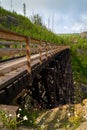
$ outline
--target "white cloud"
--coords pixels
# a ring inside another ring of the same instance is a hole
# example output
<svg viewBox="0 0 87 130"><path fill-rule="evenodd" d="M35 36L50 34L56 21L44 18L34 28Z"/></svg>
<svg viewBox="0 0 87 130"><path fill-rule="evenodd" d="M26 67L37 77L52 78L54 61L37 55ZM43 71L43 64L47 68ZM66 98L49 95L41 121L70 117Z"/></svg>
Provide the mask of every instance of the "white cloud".
<svg viewBox="0 0 87 130"><path fill-rule="evenodd" d="M64 29L67 30L69 29L68 26L64 26Z"/></svg>
<svg viewBox="0 0 87 130"><path fill-rule="evenodd" d="M83 14L80 16L80 20L82 21L83 24L84 22L84 26L87 26L87 14Z"/></svg>

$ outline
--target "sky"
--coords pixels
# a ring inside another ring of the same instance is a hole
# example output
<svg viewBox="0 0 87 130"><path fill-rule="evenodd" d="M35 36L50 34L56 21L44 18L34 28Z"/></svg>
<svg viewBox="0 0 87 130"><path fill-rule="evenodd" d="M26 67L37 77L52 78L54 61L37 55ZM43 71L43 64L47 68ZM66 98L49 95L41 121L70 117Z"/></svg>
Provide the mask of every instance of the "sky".
<svg viewBox="0 0 87 130"><path fill-rule="evenodd" d="M33 14L38 14L42 17L43 21L43 22L47 28L49 28L53 31L58 34L61 33L76 33L80 32L85 31L87 30L87 0L5 0L0 0L0 6L1 6L6 9L11 11L12 10L16 11L18 14L22 14L23 16L23 3L27 4L26 5L26 16L30 18ZM11 1L12 1L12 9L11 6Z"/></svg>

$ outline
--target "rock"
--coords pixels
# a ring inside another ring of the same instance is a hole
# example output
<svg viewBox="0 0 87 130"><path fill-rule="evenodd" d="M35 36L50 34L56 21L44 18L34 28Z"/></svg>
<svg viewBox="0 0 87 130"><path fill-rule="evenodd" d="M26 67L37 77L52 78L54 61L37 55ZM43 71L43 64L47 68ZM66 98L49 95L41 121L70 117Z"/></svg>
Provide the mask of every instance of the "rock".
<svg viewBox="0 0 87 130"><path fill-rule="evenodd" d="M12 117L16 117L16 113L19 107L18 106L6 105L0 105L0 110L2 110L6 112L7 113L12 115Z"/></svg>
<svg viewBox="0 0 87 130"><path fill-rule="evenodd" d="M30 128L23 126L22 126L17 129L19 130L38 130L36 129Z"/></svg>
<svg viewBox="0 0 87 130"><path fill-rule="evenodd" d="M87 130L87 122L83 122L76 130Z"/></svg>
<svg viewBox="0 0 87 130"><path fill-rule="evenodd" d="M84 99L82 103L85 105L87 105L87 99Z"/></svg>
<svg viewBox="0 0 87 130"><path fill-rule="evenodd" d="M74 112L75 111L77 115L81 116L83 112L83 106L80 104L75 104L74 108Z"/></svg>

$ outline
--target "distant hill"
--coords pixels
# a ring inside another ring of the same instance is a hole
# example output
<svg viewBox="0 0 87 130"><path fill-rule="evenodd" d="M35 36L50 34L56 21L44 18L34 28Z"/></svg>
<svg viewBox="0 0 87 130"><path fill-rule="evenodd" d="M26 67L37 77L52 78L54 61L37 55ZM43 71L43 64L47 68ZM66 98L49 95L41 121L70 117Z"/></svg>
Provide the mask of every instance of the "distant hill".
<svg viewBox="0 0 87 130"><path fill-rule="evenodd" d="M60 33L57 35L69 36L74 35L78 35L80 33Z"/></svg>

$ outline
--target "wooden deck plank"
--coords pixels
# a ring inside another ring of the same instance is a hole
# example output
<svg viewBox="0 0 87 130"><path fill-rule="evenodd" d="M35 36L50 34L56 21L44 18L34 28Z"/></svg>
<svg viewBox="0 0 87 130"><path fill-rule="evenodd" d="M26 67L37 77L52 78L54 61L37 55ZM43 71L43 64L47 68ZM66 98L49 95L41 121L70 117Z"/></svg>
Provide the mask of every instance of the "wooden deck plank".
<svg viewBox="0 0 87 130"><path fill-rule="evenodd" d="M27 63L27 58L26 57L22 57L22 58L16 59L8 62L5 62L0 64L0 74L4 75L5 73L8 73L9 71L15 70L17 68L24 65ZM36 62L36 60L39 60L40 57L40 54L33 55L31 56L31 63ZM50 52L52 54L55 53L55 51L50 51L48 52L48 57L50 55ZM45 56L46 55L46 52L42 53L43 59ZM57 51L59 52L64 49L63 47L62 48L60 48L60 50ZM38 62L39 62L39 61Z"/></svg>
<svg viewBox="0 0 87 130"><path fill-rule="evenodd" d="M27 58L26 57L22 57L22 58L17 59L7 62L9 61L0 64L0 89L4 88L3 87L3 84L9 83L7 82L9 81L13 78L25 71L27 71L26 66L27 66L26 62L27 64ZM35 54L37 55L32 55L31 58L31 69L34 65L39 64L40 64L40 54ZM52 53L57 53L64 50L64 49L68 49L65 47L60 47L60 49L53 51L55 50L49 51L48 56L51 56L54 54ZM43 62L45 60L47 60L46 57L46 52L42 53L43 60L42 58ZM56 51L58 52L55 52ZM50 54L51 52L51 55Z"/></svg>

